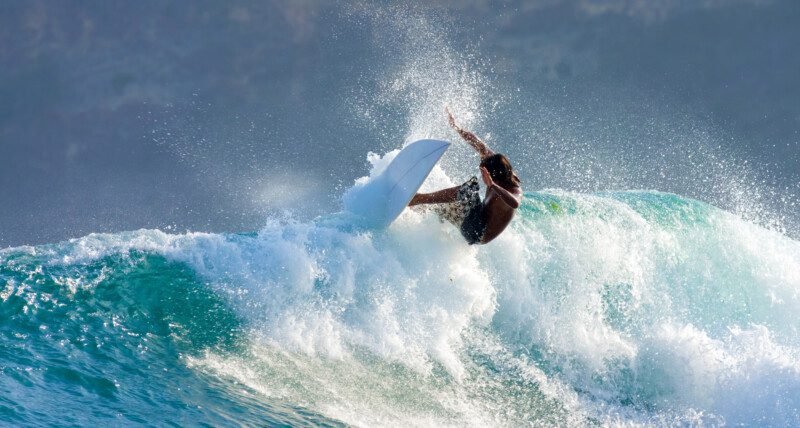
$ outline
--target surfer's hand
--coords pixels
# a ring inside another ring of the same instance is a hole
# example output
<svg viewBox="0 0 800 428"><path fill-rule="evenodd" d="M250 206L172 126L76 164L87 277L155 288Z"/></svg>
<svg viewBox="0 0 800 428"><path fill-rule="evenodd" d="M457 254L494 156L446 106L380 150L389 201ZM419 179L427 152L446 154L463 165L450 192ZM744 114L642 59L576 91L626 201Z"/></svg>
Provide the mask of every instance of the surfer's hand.
<svg viewBox="0 0 800 428"><path fill-rule="evenodd" d="M457 125L454 118L450 112L448 107L445 107L445 111L448 117L448 119L449 125L457 131L460 132L461 130Z"/></svg>
<svg viewBox="0 0 800 428"><path fill-rule="evenodd" d="M493 181L490 174L485 166L480 168L481 170L482 178L487 187L487 188L492 186L493 185Z"/></svg>
<svg viewBox="0 0 800 428"><path fill-rule="evenodd" d="M450 126L471 146L478 152L482 159L493 154L493 152L473 133L460 128L455 122L454 118L447 107L445 107L445 112L447 113Z"/></svg>

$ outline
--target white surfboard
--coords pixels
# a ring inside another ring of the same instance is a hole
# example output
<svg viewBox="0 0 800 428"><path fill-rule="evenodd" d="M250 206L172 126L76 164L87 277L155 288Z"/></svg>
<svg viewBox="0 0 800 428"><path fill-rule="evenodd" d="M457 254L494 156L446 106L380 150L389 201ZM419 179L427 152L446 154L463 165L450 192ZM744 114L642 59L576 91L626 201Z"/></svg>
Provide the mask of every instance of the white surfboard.
<svg viewBox="0 0 800 428"><path fill-rule="evenodd" d="M372 178L361 187L351 189L345 196L345 206L347 210L362 217L371 225L377 227L385 227L392 223L400 214L423 183L433 168L450 145L447 141L426 139L416 141L403 148L381 174Z"/></svg>

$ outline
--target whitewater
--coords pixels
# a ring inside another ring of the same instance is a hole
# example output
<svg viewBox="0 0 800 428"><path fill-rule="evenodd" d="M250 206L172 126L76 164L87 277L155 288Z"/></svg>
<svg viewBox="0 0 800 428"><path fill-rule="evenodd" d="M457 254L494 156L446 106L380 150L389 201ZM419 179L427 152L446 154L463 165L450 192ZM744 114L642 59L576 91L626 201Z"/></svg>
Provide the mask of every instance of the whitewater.
<svg viewBox="0 0 800 428"><path fill-rule="evenodd" d="M324 216L309 222L273 218L260 232L247 234L167 233L157 230L91 235L57 244L0 250L0 306L4 347L0 353L0 417L14 424L168 423L453 426L716 424L796 425L800 420L800 344L796 314L800 312L800 243L706 204L667 193L630 191L590 194L544 191L527 193L516 221L496 243L483 247L467 246L454 227L408 209L388 230L363 230L341 215Z"/></svg>

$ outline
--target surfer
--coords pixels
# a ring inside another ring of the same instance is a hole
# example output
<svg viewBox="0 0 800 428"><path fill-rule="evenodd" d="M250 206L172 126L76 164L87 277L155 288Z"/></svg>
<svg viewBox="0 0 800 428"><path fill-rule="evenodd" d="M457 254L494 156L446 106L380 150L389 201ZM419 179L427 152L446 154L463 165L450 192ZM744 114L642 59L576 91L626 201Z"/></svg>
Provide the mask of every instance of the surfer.
<svg viewBox="0 0 800 428"><path fill-rule="evenodd" d="M429 193L417 193L408 205L435 204L432 210L438 214L441 219L447 220L460 229L461 233L469 244L486 244L501 234L512 220L516 209L519 207L522 196L521 183L506 156L492 151L473 133L459 127L449 110L445 108L450 126L471 146L477 151L480 157L480 170L486 189L484 200L480 199L478 179L474 176L461 185Z"/></svg>

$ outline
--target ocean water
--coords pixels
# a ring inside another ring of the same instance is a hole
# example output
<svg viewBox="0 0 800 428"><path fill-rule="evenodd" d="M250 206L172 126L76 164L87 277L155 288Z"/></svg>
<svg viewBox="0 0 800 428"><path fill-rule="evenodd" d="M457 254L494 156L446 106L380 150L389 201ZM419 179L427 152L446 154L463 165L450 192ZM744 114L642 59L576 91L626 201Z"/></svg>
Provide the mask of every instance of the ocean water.
<svg viewBox="0 0 800 428"><path fill-rule="evenodd" d="M200 3L183 6L123 3L116 6L22 4L4 9L1 56L11 66L0 71L0 167L0 425L17 426L721 426L800 426L800 233L795 56L790 56L800 10L794 1L703 2L601 1L508 2L498 9L484 2L439 2L429 7L402 2ZM468 246L455 228L428 214L408 210L386 230L373 230L347 211L351 200L408 142L425 137L454 141L422 190L452 186L477 173L476 156L447 126L443 106L512 161L524 183L525 199L508 231L487 246Z"/></svg>
<svg viewBox="0 0 800 428"><path fill-rule="evenodd" d="M511 229L487 247L466 246L456 229L434 217L407 210L388 230L361 229L343 214L323 216L309 222L274 217L259 232L246 234L172 233L156 230L90 235L61 243L0 249L0 420L13 425L129 424L483 426L561 425L797 425L800 421L800 243L707 204L668 193L626 191L587 194L555 191L528 192Z"/></svg>

